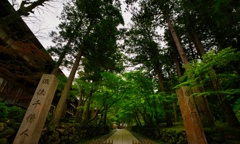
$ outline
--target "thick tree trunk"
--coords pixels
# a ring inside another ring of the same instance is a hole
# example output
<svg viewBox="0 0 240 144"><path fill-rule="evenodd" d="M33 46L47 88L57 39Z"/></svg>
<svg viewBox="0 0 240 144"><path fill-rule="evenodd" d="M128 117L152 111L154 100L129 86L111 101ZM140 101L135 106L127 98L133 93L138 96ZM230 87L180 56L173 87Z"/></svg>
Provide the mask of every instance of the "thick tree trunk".
<svg viewBox="0 0 240 144"><path fill-rule="evenodd" d="M177 94L179 101L180 108L182 115L183 120L185 129L186 129L187 140L189 144L207 144L207 142L203 129L201 125L201 121L195 107L194 100L192 96L191 95L191 90L187 87L182 87L177 90Z"/></svg>
<svg viewBox="0 0 240 144"><path fill-rule="evenodd" d="M208 103L208 102L205 97L201 96L197 97L195 99L197 106L199 114L200 117L204 126L209 126L214 125L214 123L210 110ZM173 38L176 44L177 48L179 52L179 54L185 66L186 70L189 68L187 67L188 61L179 40L177 35L171 22L169 18L168 21L168 26L171 32ZM198 88L196 87L192 89L194 93L198 93L200 92Z"/></svg>
<svg viewBox="0 0 240 144"><path fill-rule="evenodd" d="M212 126L216 125L214 124L214 120L211 113L207 98L204 96L197 96L195 97L194 98L195 102L198 113L200 118L202 122L202 125L205 127ZM198 87L193 87L192 89L193 93L200 93L200 91Z"/></svg>
<svg viewBox="0 0 240 144"><path fill-rule="evenodd" d="M232 127L240 127L240 124L230 104L226 97L227 96L223 96L219 94L218 95L218 99L223 111L224 117L229 125ZM211 80L213 86L216 91L218 91L219 90L218 85L218 81L216 77L217 77L215 71L213 70L209 72L209 76L212 77Z"/></svg>
<svg viewBox="0 0 240 144"><path fill-rule="evenodd" d="M55 126L59 124L59 121L61 117L63 110L65 104L66 106L66 102L68 95L70 89L75 75L81 59L82 54L80 50L77 55L76 59L74 63L71 71L66 84L63 91L62 92L60 99L58 103L55 111L53 115L53 117L50 123L51 125Z"/></svg>
<svg viewBox="0 0 240 144"><path fill-rule="evenodd" d="M195 107L193 103L192 105L194 106L189 106L188 99L185 94L189 92L186 91L186 89L182 89L180 94L177 93L179 102L180 101L182 101L180 104L181 113L182 113L185 126L186 130L186 133L191 133L191 135L187 135L188 143L201 144L207 144L206 138L202 127L201 121L200 121L198 113L196 113L193 115L183 115L184 110L186 107L187 106L190 112L191 111L195 111L194 108ZM177 35L171 21L167 15L165 13L165 16L167 23L177 48L181 59L183 63L186 67L185 67L187 71L187 68L188 61L187 59ZM190 119L196 122L195 125L191 125L191 123L187 123L187 120ZM198 140L196 138L197 135L199 135ZM192 138L193 136L193 140L192 142ZM187 128L191 127L190 128L190 129Z"/></svg>
<svg viewBox="0 0 240 144"><path fill-rule="evenodd" d="M223 111L224 117L227 121L228 124L233 127L240 127L240 124L230 104L226 97L219 94L218 95L218 99ZM214 70L213 70L209 72L209 76L212 77L211 80L213 86L216 91L220 90L219 89L218 86L218 82L216 74Z"/></svg>
<svg viewBox="0 0 240 144"><path fill-rule="evenodd" d="M234 112L230 105L230 104L226 98L223 97L225 96L219 95L218 96L218 97L220 104L222 107L224 114L225 117L227 121L230 126L235 126L239 127L240 125ZM194 26L189 26L189 32L193 39L193 41L198 52L201 57L205 54L205 51L202 43L198 35L193 27ZM218 81L216 78L216 74L213 68L211 72L209 72L209 76L212 77L211 80L213 86L216 91L219 90L218 87ZM206 113L205 112L205 116L200 116L203 121L209 123L202 123L206 126L210 126L213 125L214 121L212 117L210 117L210 114ZM195 102L202 102L207 101L207 98L205 97L196 97L196 99L199 99ZM202 115L203 114L204 115L205 108L200 105L197 104L198 108L198 111L203 111ZM191 18L189 14L188 17L191 23ZM209 110L209 107L208 108ZM206 120L203 120L204 119Z"/></svg>

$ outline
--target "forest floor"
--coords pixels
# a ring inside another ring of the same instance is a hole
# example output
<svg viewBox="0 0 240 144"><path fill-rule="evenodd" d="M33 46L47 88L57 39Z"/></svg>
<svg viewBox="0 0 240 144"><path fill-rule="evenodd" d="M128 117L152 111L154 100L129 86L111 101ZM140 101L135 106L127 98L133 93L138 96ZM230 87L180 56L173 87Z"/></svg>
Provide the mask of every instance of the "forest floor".
<svg viewBox="0 0 240 144"><path fill-rule="evenodd" d="M90 144L96 140L101 139L105 140L109 138L111 136L116 132L116 129L113 130L108 134L96 137L92 139L87 140L83 140L78 143L79 144Z"/></svg>
<svg viewBox="0 0 240 144"><path fill-rule="evenodd" d="M93 139L79 142L78 144L90 144L99 140L106 140L111 139L112 136L123 129L115 129L113 130L109 133L109 134L97 137ZM165 144L162 142L150 139L138 133L137 133L130 131L130 133L126 133L131 135L136 138L133 139L137 139L139 141L147 141L152 143L150 144ZM120 138L123 135L119 135ZM125 139L126 137L122 138L120 139ZM123 143L126 144L128 143ZM127 131L126 129L125 131ZM116 143L115 141L114 143Z"/></svg>
<svg viewBox="0 0 240 144"><path fill-rule="evenodd" d="M210 139L214 139L218 141L227 141L227 143L236 144L240 144L240 137L239 132L240 134L240 129L238 128L229 127L227 123L217 122L215 122L215 126L204 128L205 133L207 136L209 140L209 137L211 142L212 140ZM155 140L157 139L151 139L141 134L130 131L133 136L139 141L148 140L152 142L152 144L164 144L167 142L163 142L161 139ZM93 139L89 140L82 141L77 144L90 144L95 141L100 140L106 140L114 134L114 133L118 130L114 129L109 134L97 137ZM165 127L164 129L172 130L176 131L180 131L185 130L185 129L182 123L177 123L172 127L167 128ZM216 133L219 132L219 134Z"/></svg>

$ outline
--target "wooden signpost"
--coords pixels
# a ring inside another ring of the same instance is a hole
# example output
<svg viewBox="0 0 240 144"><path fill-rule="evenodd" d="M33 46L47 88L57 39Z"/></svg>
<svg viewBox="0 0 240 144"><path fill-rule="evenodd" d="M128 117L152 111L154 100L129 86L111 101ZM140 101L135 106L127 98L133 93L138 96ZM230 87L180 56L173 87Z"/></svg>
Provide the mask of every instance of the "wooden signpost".
<svg viewBox="0 0 240 144"><path fill-rule="evenodd" d="M25 115L17 134L13 143L14 144L37 144L41 135L41 133L45 123L46 117L48 113L55 93L58 83L58 82L57 78L53 75L47 74L43 74L43 75L40 81L32 99Z"/></svg>

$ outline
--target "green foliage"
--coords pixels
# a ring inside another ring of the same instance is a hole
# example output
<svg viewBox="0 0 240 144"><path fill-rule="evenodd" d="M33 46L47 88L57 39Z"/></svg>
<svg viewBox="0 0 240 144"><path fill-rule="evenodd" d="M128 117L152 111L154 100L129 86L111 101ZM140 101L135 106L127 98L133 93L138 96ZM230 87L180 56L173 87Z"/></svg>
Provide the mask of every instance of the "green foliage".
<svg viewBox="0 0 240 144"><path fill-rule="evenodd" d="M64 75L57 75L58 80L59 80L57 89L62 90L64 87L67 81L67 77Z"/></svg>
<svg viewBox="0 0 240 144"><path fill-rule="evenodd" d="M8 114L8 108L5 103L1 102L0 103L0 118L4 119L7 118Z"/></svg>
<svg viewBox="0 0 240 144"><path fill-rule="evenodd" d="M236 70L238 69L234 68L234 63L239 62L240 58L240 52L236 52L234 49L230 48L226 48L218 52L216 55L214 51L211 51L207 53L207 54L203 56L202 62L192 61L189 65L185 66L187 67L187 71L185 72L184 76L180 78L180 84L175 87L176 88L182 86L198 87L206 90L201 93L193 94L197 96L200 95L212 95L221 94L229 96L232 96L236 94L240 94L240 90L238 87L234 87L234 85L238 83L240 80L240 78ZM217 90L213 91L209 86L211 87L211 83L209 82L213 81L213 80L217 82L218 86Z"/></svg>
<svg viewBox="0 0 240 144"><path fill-rule="evenodd" d="M238 99L237 99L233 105L233 108L234 112L239 113L240 113L240 98Z"/></svg>
<svg viewBox="0 0 240 144"><path fill-rule="evenodd" d="M8 110L8 118L9 118L13 119L17 121L21 121L23 118L25 114L26 110L23 109L19 107L15 106L11 106Z"/></svg>
<svg viewBox="0 0 240 144"><path fill-rule="evenodd" d="M4 102L0 102L0 121L2 121L6 122L6 121L11 124L12 124L14 129L19 127L22 120L25 114L26 110L23 109L17 106L8 105L8 104Z"/></svg>

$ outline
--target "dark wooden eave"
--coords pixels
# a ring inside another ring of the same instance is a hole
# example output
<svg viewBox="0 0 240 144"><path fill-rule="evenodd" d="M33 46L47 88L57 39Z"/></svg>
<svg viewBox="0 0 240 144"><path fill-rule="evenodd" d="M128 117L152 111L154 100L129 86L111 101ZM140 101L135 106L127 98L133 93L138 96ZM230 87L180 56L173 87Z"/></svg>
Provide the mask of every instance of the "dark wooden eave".
<svg viewBox="0 0 240 144"><path fill-rule="evenodd" d="M15 41L27 43L33 43L38 49L47 53L46 49L45 49L36 37L23 20L20 16L13 22L12 23L2 26L0 20L1 29L4 30L5 33L7 33L8 37ZM9 0L0 0L0 18L3 18L9 15L15 11L12 6L8 1ZM47 65L48 68L43 71L40 72L45 73L50 73L54 65L54 62L50 55L47 54L49 58L49 60L45 63L42 65ZM5 43L3 39L0 38L0 46L6 47L9 45ZM8 75L0 75L0 77L2 77L5 79L13 80L15 78L9 78ZM24 79L22 80L20 79L16 82L19 83L21 86L21 81L24 81ZM60 74L64 75L62 71L59 68L59 74ZM36 86L36 82L32 85ZM3 60L2 60L1 62L7 62ZM1 61L1 56L0 59Z"/></svg>

